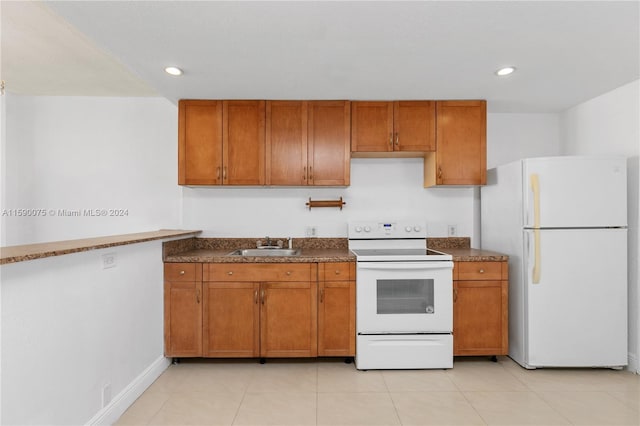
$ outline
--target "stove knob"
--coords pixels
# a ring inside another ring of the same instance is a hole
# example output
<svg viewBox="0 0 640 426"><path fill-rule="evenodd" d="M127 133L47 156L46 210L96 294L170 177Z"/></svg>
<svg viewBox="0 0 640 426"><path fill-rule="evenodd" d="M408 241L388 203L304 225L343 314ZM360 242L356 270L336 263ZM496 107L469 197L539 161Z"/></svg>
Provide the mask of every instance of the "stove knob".
<svg viewBox="0 0 640 426"><path fill-rule="evenodd" d="M355 232L360 233L362 231L362 227L360 226L356 226L355 228Z"/></svg>
<svg viewBox="0 0 640 426"><path fill-rule="evenodd" d="M412 231L412 227L410 226L406 226L405 229L406 232L410 232Z"/></svg>
<svg viewBox="0 0 640 426"><path fill-rule="evenodd" d="M371 227L369 226L365 226L364 229L365 232L369 232L371 231Z"/></svg>
<svg viewBox="0 0 640 426"><path fill-rule="evenodd" d="M421 227L419 226L415 226L414 229L416 232L420 232L421 231Z"/></svg>

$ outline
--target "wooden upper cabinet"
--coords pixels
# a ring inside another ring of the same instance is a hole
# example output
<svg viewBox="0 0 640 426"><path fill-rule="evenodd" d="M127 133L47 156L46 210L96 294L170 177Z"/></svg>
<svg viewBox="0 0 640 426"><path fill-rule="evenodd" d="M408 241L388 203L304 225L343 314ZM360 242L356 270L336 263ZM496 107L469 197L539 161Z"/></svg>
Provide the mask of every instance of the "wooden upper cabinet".
<svg viewBox="0 0 640 426"><path fill-rule="evenodd" d="M365 153L386 152L426 152L435 150L435 101L411 101L377 102L365 101L363 102L352 102L352 151Z"/></svg>
<svg viewBox="0 0 640 426"><path fill-rule="evenodd" d="M224 185L263 185L265 181L265 101L228 101L223 101L223 156L224 162L222 175Z"/></svg>
<svg viewBox="0 0 640 426"><path fill-rule="evenodd" d="M350 177L350 109L348 101L267 101L266 112L266 185L285 185L296 186L349 185Z"/></svg>
<svg viewBox="0 0 640 426"><path fill-rule="evenodd" d="M179 173L178 184L183 185L263 185L265 178L264 158L265 108L265 101L230 101L180 100L179 105L179 147L178 151Z"/></svg>
<svg viewBox="0 0 640 426"><path fill-rule="evenodd" d="M355 101L351 103L351 152L388 152L393 151L393 111L394 107L393 102L369 101Z"/></svg>
<svg viewBox="0 0 640 426"><path fill-rule="evenodd" d="M319 186L325 185L346 186L350 184L350 124L351 110L349 101L310 101L308 107L308 184Z"/></svg>
<svg viewBox="0 0 640 426"><path fill-rule="evenodd" d="M180 100L179 105L179 112L178 139L179 143L178 156L178 184L183 185L217 185L222 183L222 101L190 100Z"/></svg>
<svg viewBox="0 0 640 426"><path fill-rule="evenodd" d="M425 186L446 185L486 185L486 101L438 101L436 105L436 152L425 157Z"/></svg>
<svg viewBox="0 0 640 426"><path fill-rule="evenodd" d="M266 185L291 185L298 186L307 185L307 101L268 101L266 109L266 167Z"/></svg>
<svg viewBox="0 0 640 426"><path fill-rule="evenodd" d="M417 152L422 152L435 151L436 131L435 108L435 102L431 101L396 101L394 104L394 151Z"/></svg>

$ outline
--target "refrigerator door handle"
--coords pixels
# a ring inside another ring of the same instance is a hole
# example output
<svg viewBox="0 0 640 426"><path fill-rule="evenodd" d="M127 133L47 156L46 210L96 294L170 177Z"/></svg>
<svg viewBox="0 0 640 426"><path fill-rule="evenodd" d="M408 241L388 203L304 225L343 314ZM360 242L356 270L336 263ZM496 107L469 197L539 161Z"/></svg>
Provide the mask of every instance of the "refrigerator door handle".
<svg viewBox="0 0 640 426"><path fill-rule="evenodd" d="M540 281L541 269L541 264L540 241L540 229L533 229L534 239L534 263L532 275L532 283L537 285Z"/></svg>
<svg viewBox="0 0 640 426"><path fill-rule="evenodd" d="M533 228L540 228L540 191L539 174L531 174L530 177L530 183L533 194L533 201L534 219Z"/></svg>
<svg viewBox="0 0 640 426"><path fill-rule="evenodd" d="M538 284L540 280L540 267L541 263L540 242L540 193L539 174L530 174L530 183L533 194L533 198L534 222L533 226L534 240L534 264L532 276L532 280L533 284Z"/></svg>

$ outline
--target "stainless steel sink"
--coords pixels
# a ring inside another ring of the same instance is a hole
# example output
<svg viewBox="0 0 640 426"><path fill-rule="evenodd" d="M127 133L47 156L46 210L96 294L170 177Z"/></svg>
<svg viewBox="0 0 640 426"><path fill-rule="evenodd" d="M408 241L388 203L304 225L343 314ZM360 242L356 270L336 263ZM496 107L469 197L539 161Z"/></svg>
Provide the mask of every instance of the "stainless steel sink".
<svg viewBox="0 0 640 426"><path fill-rule="evenodd" d="M300 254L300 249L294 249L272 248L263 248L259 249L239 249L229 253L229 255L246 256L296 256Z"/></svg>

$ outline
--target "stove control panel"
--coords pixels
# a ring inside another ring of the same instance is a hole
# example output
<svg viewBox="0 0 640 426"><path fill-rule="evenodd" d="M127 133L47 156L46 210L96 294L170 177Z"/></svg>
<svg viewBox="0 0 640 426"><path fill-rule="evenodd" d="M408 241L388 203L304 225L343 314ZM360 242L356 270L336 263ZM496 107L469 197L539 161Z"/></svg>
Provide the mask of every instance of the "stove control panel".
<svg viewBox="0 0 640 426"><path fill-rule="evenodd" d="M383 239L387 238L392 239L415 238L426 238L427 233L426 224L418 221L366 221L350 222L348 226L348 239Z"/></svg>

